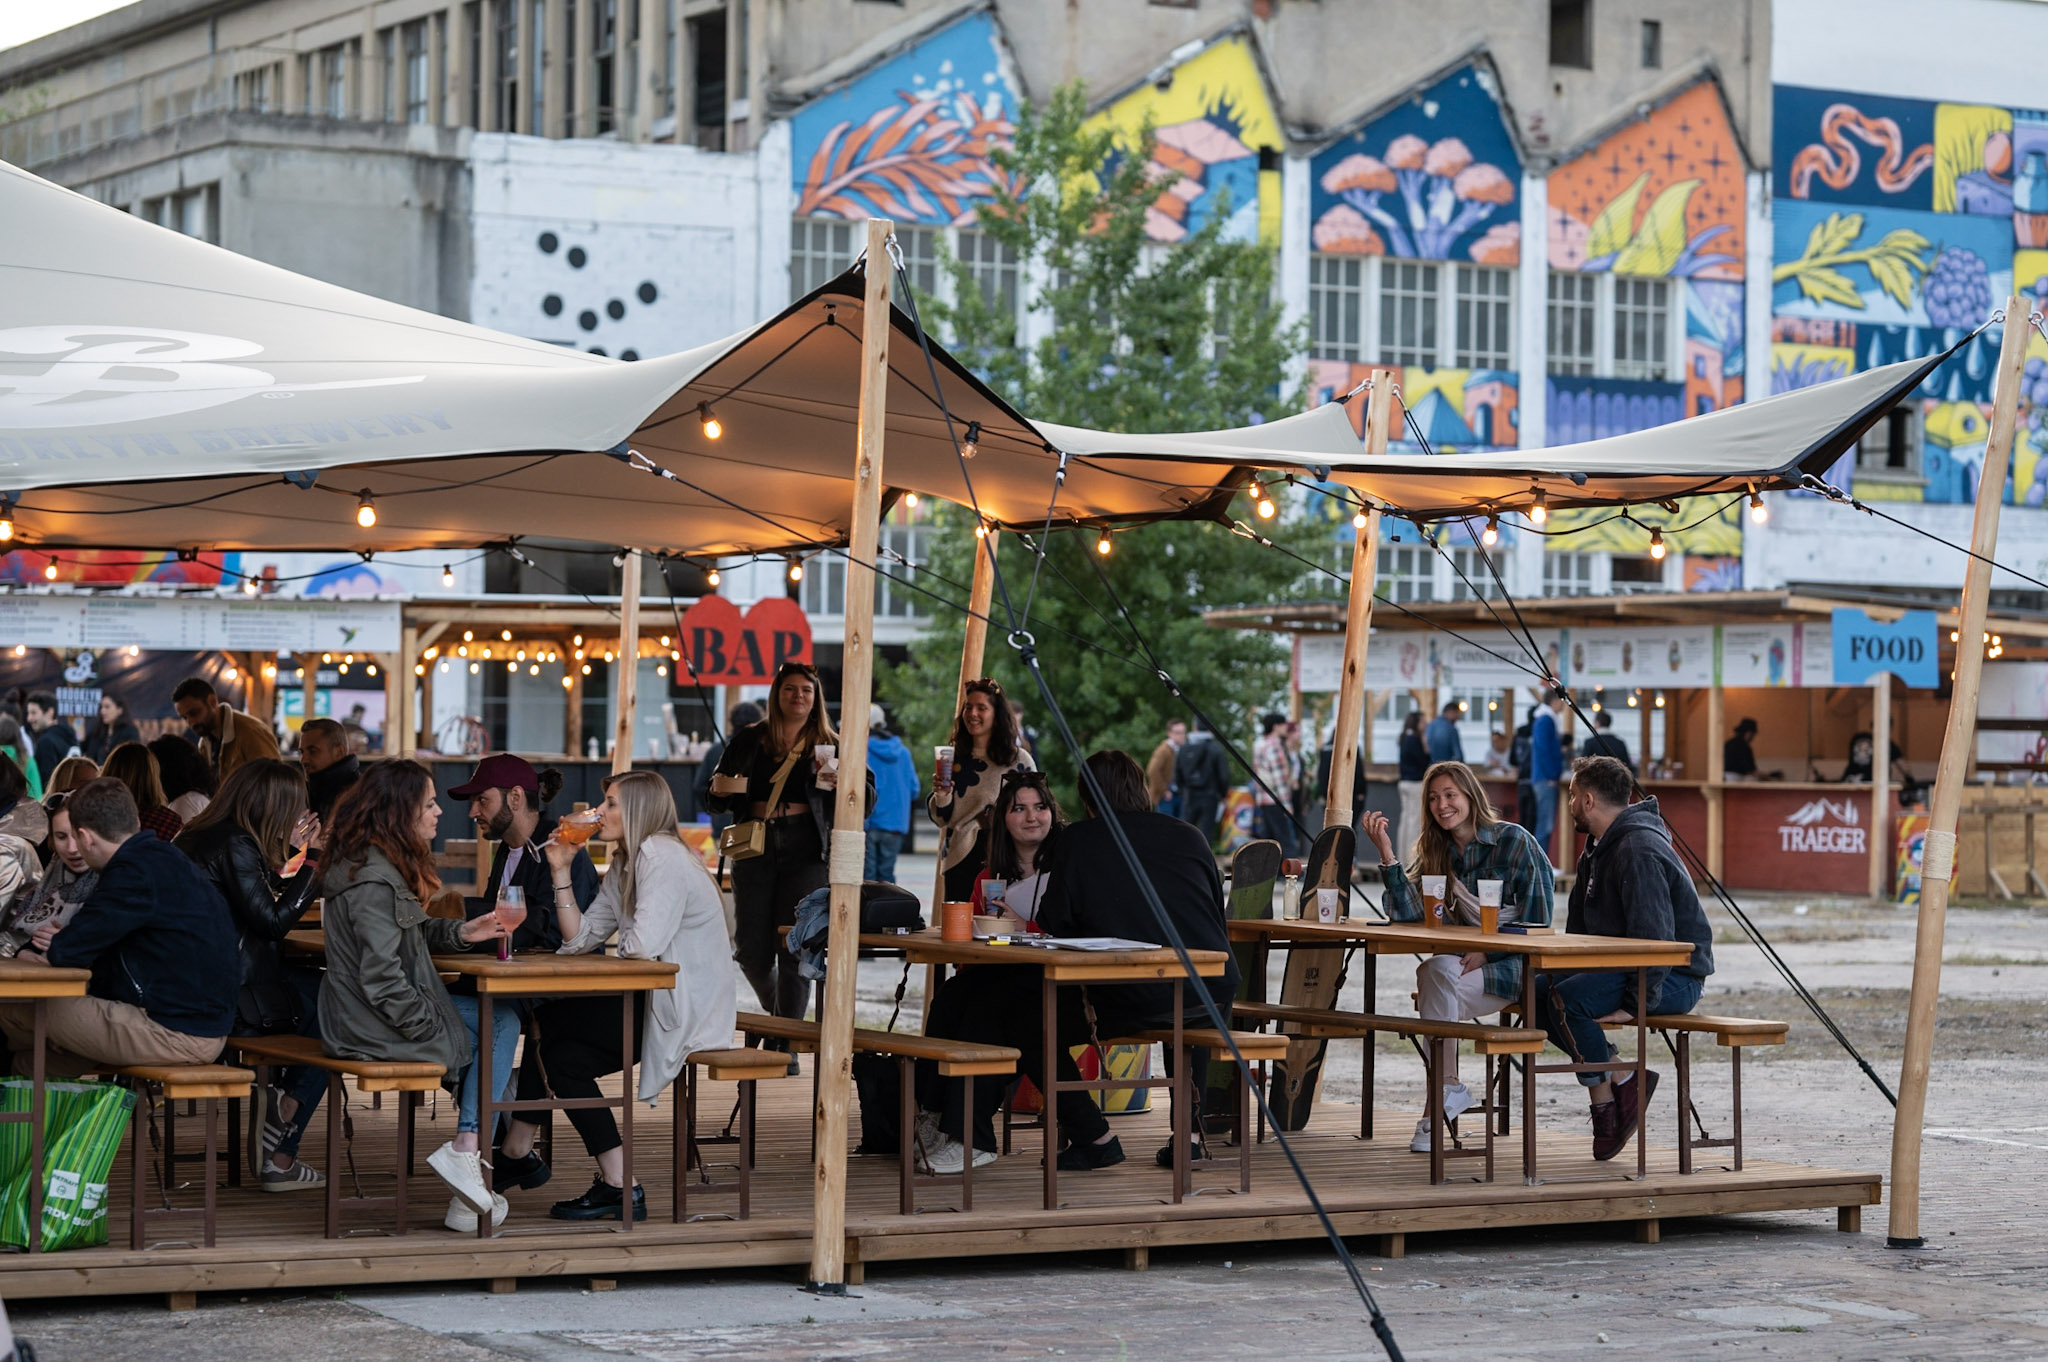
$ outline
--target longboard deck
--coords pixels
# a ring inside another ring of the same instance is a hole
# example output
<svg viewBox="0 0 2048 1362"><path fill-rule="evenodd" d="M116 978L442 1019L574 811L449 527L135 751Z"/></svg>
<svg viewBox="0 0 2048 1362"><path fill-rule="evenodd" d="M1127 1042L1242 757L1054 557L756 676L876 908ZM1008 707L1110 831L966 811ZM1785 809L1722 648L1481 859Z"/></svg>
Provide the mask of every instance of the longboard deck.
<svg viewBox="0 0 2048 1362"><path fill-rule="evenodd" d="M1278 1126L1287 1132L1305 1128L1314 1110L1328 1041L1323 1039L1290 1040L1286 1059L1275 1065L1268 1097ZM1343 950L1339 948L1295 949L1288 953L1280 1000L1285 1005L1328 1010L1335 1005L1342 981ZM1325 828L1312 845L1303 876L1302 895L1304 917L1313 915L1317 888L1337 888L1347 916L1356 836L1349 826Z"/></svg>
<svg viewBox="0 0 2048 1362"><path fill-rule="evenodd" d="M1233 857L1227 915L1233 920L1264 919L1273 916L1273 894L1282 868L1282 850L1276 841L1268 839L1252 841L1239 849ZM1219 1110L1217 1092L1229 1093L1234 1079L1235 1065L1226 1057L1219 1060L1212 1057L1205 1086L1211 1097L1204 1110ZM1255 944L1241 943L1233 946L1239 973L1236 996L1239 1001L1249 997L1260 952Z"/></svg>

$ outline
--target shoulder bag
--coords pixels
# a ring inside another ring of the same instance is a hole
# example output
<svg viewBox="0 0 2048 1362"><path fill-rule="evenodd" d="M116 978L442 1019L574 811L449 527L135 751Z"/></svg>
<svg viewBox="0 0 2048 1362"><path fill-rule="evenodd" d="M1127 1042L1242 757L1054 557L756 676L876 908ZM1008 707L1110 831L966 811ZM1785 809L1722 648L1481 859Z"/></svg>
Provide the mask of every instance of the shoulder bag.
<svg viewBox="0 0 2048 1362"><path fill-rule="evenodd" d="M758 857L764 853L767 827L764 819L755 818L737 822L724 831L719 840L719 854L727 860L738 861ZM786 782L802 753L800 748L793 748L776 772L767 805L771 814L779 807Z"/></svg>

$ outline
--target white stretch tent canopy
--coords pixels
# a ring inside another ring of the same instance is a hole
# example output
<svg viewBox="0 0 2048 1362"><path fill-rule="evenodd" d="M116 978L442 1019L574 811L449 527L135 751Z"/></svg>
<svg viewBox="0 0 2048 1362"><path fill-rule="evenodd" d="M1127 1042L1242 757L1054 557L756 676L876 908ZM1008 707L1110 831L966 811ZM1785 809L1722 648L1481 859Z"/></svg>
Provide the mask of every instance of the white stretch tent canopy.
<svg viewBox="0 0 2048 1362"><path fill-rule="evenodd" d="M709 556L841 542L850 512L863 309L859 276L846 274L755 329L684 353L627 363L497 333L326 285L180 236L0 164L0 495L13 500L18 544L42 548L393 550L468 547L535 535ZM1696 493L1789 485L1824 468L1947 355L1943 354L1608 441L1520 452L1366 457L1341 404L1238 430L1133 436L1026 421L933 343L952 435L908 317L895 312L885 458L890 487L978 507L997 526L1109 522L1220 516L1253 467L1330 476L1405 514L1427 517L1519 508L1540 485L1553 505L1640 502ZM979 427L970 498L953 442L972 423ZM622 457L628 446L682 480L657 480ZM375 500L375 527L356 523L362 493ZM1059 450L1076 456L1054 495Z"/></svg>

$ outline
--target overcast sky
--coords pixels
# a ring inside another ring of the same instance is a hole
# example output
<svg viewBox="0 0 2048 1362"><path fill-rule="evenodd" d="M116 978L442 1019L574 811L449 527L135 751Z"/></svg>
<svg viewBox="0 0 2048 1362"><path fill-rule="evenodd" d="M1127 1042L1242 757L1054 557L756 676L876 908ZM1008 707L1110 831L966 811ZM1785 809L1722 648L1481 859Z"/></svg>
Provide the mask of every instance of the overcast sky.
<svg viewBox="0 0 2048 1362"><path fill-rule="evenodd" d="M0 0L0 49L6 49L119 7L130 0Z"/></svg>

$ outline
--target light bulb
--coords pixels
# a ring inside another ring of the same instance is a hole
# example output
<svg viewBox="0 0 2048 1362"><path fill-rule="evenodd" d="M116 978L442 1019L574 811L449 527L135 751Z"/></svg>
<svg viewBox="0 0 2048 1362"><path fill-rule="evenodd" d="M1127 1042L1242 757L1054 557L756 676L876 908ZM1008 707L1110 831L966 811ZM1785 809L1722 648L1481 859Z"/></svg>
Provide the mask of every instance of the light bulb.
<svg viewBox="0 0 2048 1362"><path fill-rule="evenodd" d="M1277 507L1274 501L1261 489L1255 505L1255 509L1258 516L1263 519L1273 519L1277 513Z"/></svg>
<svg viewBox="0 0 2048 1362"><path fill-rule="evenodd" d="M452 589L455 585L455 578L451 565L444 565L441 578L444 589Z"/></svg>
<svg viewBox="0 0 2048 1362"><path fill-rule="evenodd" d="M373 499L369 491L365 489L361 493L358 507L356 511L356 523L361 527L366 529L374 527L377 522L377 514Z"/></svg>
<svg viewBox="0 0 2048 1362"><path fill-rule="evenodd" d="M424 663L416 663L414 670L416 676L424 676L426 673L426 667Z"/></svg>
<svg viewBox="0 0 2048 1362"><path fill-rule="evenodd" d="M615 650L607 649L604 655L604 659L608 664L614 662L616 658Z"/></svg>
<svg viewBox="0 0 2048 1362"><path fill-rule="evenodd" d="M1653 560L1661 561L1665 558L1667 550L1660 529L1652 529L1649 547L1649 553Z"/></svg>
<svg viewBox="0 0 2048 1362"><path fill-rule="evenodd" d="M1626 702L1629 708L1636 708L1639 704L1638 698L1634 695L1630 695Z"/></svg>
<svg viewBox="0 0 2048 1362"><path fill-rule="evenodd" d="M1602 712L1603 706L1601 702L1596 700L1591 705L1591 711L1596 714Z"/></svg>
<svg viewBox="0 0 2048 1362"><path fill-rule="evenodd" d="M985 539L989 531L987 524L984 522L978 522L975 528L975 535L977 539Z"/></svg>
<svg viewBox="0 0 2048 1362"><path fill-rule="evenodd" d="M1113 546L1110 532L1106 529L1101 532L1096 545L1096 550L1098 554L1105 557L1111 554Z"/></svg>
<svg viewBox="0 0 2048 1362"><path fill-rule="evenodd" d="M132 658L139 657L141 651L138 645L130 645L127 649L127 655Z"/></svg>
<svg viewBox="0 0 2048 1362"><path fill-rule="evenodd" d="M450 667L450 663L444 660L438 664L439 674L445 675L449 673Z"/></svg>
<svg viewBox="0 0 2048 1362"><path fill-rule="evenodd" d="M721 575L718 569L714 567L708 571L706 578L707 585L714 590L719 587L721 580Z"/></svg>
<svg viewBox="0 0 2048 1362"><path fill-rule="evenodd" d="M1529 514L1529 518L1534 525L1541 526L1547 522L1547 494L1541 489L1537 487L1534 491L1534 498Z"/></svg>
<svg viewBox="0 0 2048 1362"><path fill-rule="evenodd" d="M668 668L666 664L658 664L656 671L657 677L666 678L668 674Z"/></svg>
<svg viewBox="0 0 2048 1362"><path fill-rule="evenodd" d="M272 662L265 662L262 667L262 674L267 679L274 679L277 673L276 665Z"/></svg>
<svg viewBox="0 0 2048 1362"><path fill-rule="evenodd" d="M1654 703L1655 707L1661 709L1666 706L1666 697L1661 691L1655 698Z"/></svg>
<svg viewBox="0 0 2048 1362"><path fill-rule="evenodd" d="M243 593L254 596L259 590L258 584L254 578L245 578L242 584Z"/></svg>
<svg viewBox="0 0 2048 1362"><path fill-rule="evenodd" d="M529 666L529 674L533 676L538 676L540 672L540 666L536 663Z"/></svg>
<svg viewBox="0 0 2048 1362"><path fill-rule="evenodd" d="M572 637L572 645L578 648L582 647L584 642L584 638L579 632Z"/></svg>
<svg viewBox="0 0 2048 1362"><path fill-rule="evenodd" d="M14 535L14 526L11 515L11 511L0 511L0 542L10 541Z"/></svg>
<svg viewBox="0 0 2048 1362"><path fill-rule="evenodd" d="M1352 517L1352 522L1354 530L1361 531L1366 528L1368 517L1364 511L1359 511Z"/></svg>
<svg viewBox="0 0 2048 1362"><path fill-rule="evenodd" d="M1494 712L1498 710L1498 701L1494 700L1489 700L1488 705L1489 712Z"/></svg>
<svg viewBox="0 0 2048 1362"><path fill-rule="evenodd" d="M788 578L791 582L799 582L803 579L804 569L801 559L790 559L787 572Z"/></svg>
<svg viewBox="0 0 2048 1362"><path fill-rule="evenodd" d="M506 664L508 673L516 673L518 670L518 663L515 661L508 660Z"/></svg>
<svg viewBox="0 0 2048 1362"><path fill-rule="evenodd" d="M465 658L469 657L469 648L467 644L458 645L456 652L458 657Z"/></svg>
<svg viewBox="0 0 2048 1362"><path fill-rule="evenodd" d="M516 660L523 662L527 660L527 651L522 648L517 650L516 655Z"/></svg>
<svg viewBox="0 0 2048 1362"><path fill-rule="evenodd" d="M59 575L57 561L53 556L48 562L43 573L46 580L55 581Z"/></svg>
<svg viewBox="0 0 2048 1362"><path fill-rule="evenodd" d="M349 664L353 664L354 659L353 652L344 654L343 662Z"/></svg>
<svg viewBox="0 0 2048 1362"><path fill-rule="evenodd" d="M480 668L480 664L472 660L468 665L469 674L474 675L479 674Z"/></svg>
<svg viewBox="0 0 2048 1362"><path fill-rule="evenodd" d="M330 653L322 653L321 660L323 664L331 664L333 661L333 655Z"/></svg>
<svg viewBox="0 0 2048 1362"><path fill-rule="evenodd" d="M1498 541L1499 535L1498 516L1490 515L1481 534L1481 544L1486 547L1493 547Z"/></svg>
<svg viewBox="0 0 2048 1362"><path fill-rule="evenodd" d="M422 655L426 661L432 661L438 657L439 653L438 646L431 646L426 649Z"/></svg>
<svg viewBox="0 0 2048 1362"><path fill-rule="evenodd" d="M969 421L960 449L961 458L972 459L978 455L982 429L979 421Z"/></svg>
<svg viewBox="0 0 2048 1362"><path fill-rule="evenodd" d="M571 689L574 683L571 677L565 675L562 679L562 684L565 689Z"/></svg>
<svg viewBox="0 0 2048 1362"><path fill-rule="evenodd" d="M588 662L581 664L580 670L580 674L587 676L591 674L592 668Z"/></svg>
<svg viewBox="0 0 2048 1362"><path fill-rule="evenodd" d="M699 404L698 411L702 432L707 439L715 441L721 437L723 432L722 424L712 412L708 402Z"/></svg>
<svg viewBox="0 0 2048 1362"><path fill-rule="evenodd" d="M469 642L474 641L474 632L471 630L464 630L462 637L464 642Z"/></svg>
<svg viewBox="0 0 2048 1362"><path fill-rule="evenodd" d="M1759 492L1752 492L1749 499L1749 510L1750 518L1753 523L1761 525L1767 522L1770 513Z"/></svg>
<svg viewBox="0 0 2048 1362"><path fill-rule="evenodd" d="M659 643L662 648L669 648L671 645L671 638L668 634L659 635Z"/></svg>
<svg viewBox="0 0 2048 1362"><path fill-rule="evenodd" d="M906 508L914 510L919 504L918 494L913 491L906 491L903 500Z"/></svg>
<svg viewBox="0 0 2048 1362"><path fill-rule="evenodd" d="M229 682L235 681L238 677L238 669L231 665L224 668L222 675L225 680Z"/></svg>
<svg viewBox="0 0 2048 1362"><path fill-rule="evenodd" d="M366 664L366 673L370 676L375 677L378 673L378 669L375 663Z"/></svg>
<svg viewBox="0 0 2048 1362"><path fill-rule="evenodd" d="M501 630L501 641L510 642L513 637L512 631L508 629Z"/></svg>

